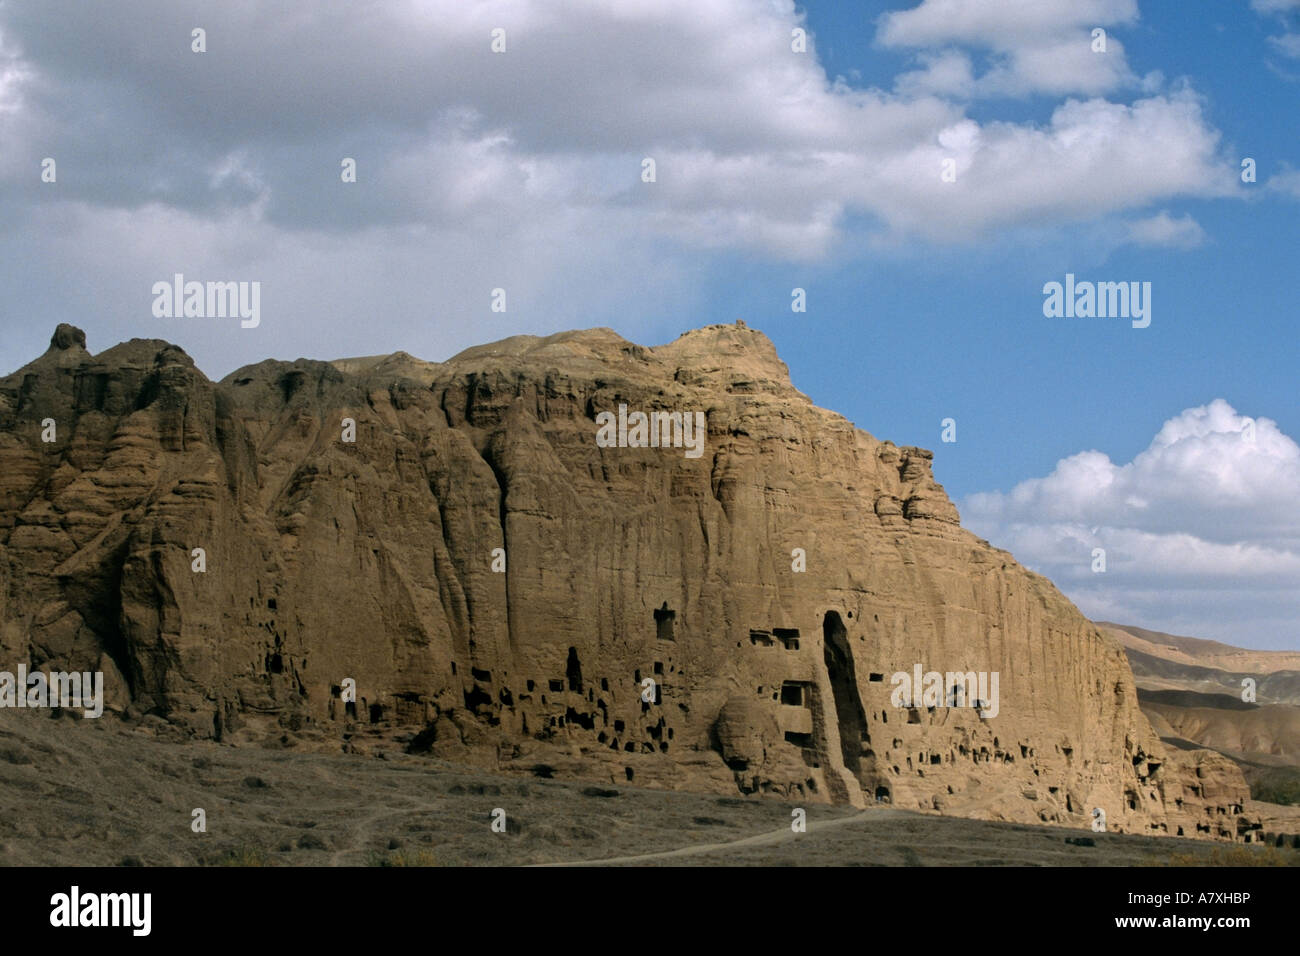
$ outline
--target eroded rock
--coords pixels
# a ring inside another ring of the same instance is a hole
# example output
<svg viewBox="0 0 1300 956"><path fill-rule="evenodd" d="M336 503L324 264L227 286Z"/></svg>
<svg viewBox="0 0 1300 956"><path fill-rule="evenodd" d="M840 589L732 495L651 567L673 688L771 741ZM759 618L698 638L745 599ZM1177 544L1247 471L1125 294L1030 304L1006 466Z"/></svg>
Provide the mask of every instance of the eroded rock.
<svg viewBox="0 0 1300 956"><path fill-rule="evenodd" d="M583 776L598 782L871 803L1004 820L1089 825L1094 806L1105 809L1109 829L1232 839L1245 832L1246 784L1231 763L1206 751L1166 751L1139 711L1124 654L1049 583L963 529L923 450L880 441L797 392L769 339L738 324L698 329L656 349L632 345L607 329L507 339L434 365L405 355L324 362L263 362L211 383L175 345L138 338L93 357L78 330L61 325L47 354L0 382L0 648L6 660L51 669L106 669L113 711L157 715L191 735L267 742L298 733L305 745L378 753L399 738L414 750L497 770ZM998 716L985 719L973 707L893 707L890 677L919 663L939 671L1001 673ZM595 415L618 407L707 416L704 454L690 458L679 448L598 447ZM58 441L42 442L44 419L56 419ZM357 701L342 700L344 679L356 681ZM344 441L344 418L355 421L355 442Z"/></svg>

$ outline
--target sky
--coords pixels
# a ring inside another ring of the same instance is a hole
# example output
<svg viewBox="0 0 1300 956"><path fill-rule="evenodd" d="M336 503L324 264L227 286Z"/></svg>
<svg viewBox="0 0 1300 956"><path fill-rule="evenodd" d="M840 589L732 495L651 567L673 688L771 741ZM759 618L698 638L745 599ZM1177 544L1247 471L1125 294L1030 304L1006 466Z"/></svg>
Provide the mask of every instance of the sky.
<svg viewBox="0 0 1300 956"><path fill-rule="evenodd" d="M0 0L0 366L6 374L42 352L58 321L83 327L94 352L131 337L162 337L183 346L212 379L263 358L329 358L404 350L433 361L505 335L607 326L642 344L660 344L693 327L741 319L772 337L798 388L879 438L935 449L935 470L970 529L1054 580L1089 616L1261 648L1300 648L1300 408L1296 402L1300 108L1300 0L1201 0L1194 7L1170 0L919 0L897 3L760 0L484 0L477 2L290 0L259 2ZM261 321L155 317L153 284L174 276L261 283ZM1132 281L1149 290L1150 318L1046 316L1045 285ZM343 182L343 159L356 160L356 182ZM492 311L493 289L505 289L505 312Z"/></svg>

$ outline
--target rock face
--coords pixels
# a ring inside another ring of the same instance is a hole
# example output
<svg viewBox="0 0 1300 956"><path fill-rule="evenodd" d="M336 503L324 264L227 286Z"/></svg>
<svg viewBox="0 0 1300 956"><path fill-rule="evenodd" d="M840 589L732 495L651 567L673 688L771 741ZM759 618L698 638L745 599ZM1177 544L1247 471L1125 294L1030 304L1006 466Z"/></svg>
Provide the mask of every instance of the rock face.
<svg viewBox="0 0 1300 956"><path fill-rule="evenodd" d="M92 357L79 330L60 325L47 354L0 382L0 659L43 669L104 670L109 708L130 717L151 712L196 735L372 750L397 745L498 770L564 774L668 788L774 793L805 801L874 802L985 818L1088 826L1097 807L1110 829L1235 839L1250 833L1244 780L1232 763L1210 752L1166 750L1141 714L1124 654L1044 579L966 531L931 471L931 452L879 441L796 391L768 338L741 325L700 328L656 349L633 345L607 329L508 339L433 365L405 355L325 362L260 362L212 384L177 346L138 338ZM893 676L922 671L998 673L996 710L929 701L895 707ZM707 431L698 457L669 425L661 447L601 447L597 417L624 406L634 445L638 412L703 413Z"/></svg>

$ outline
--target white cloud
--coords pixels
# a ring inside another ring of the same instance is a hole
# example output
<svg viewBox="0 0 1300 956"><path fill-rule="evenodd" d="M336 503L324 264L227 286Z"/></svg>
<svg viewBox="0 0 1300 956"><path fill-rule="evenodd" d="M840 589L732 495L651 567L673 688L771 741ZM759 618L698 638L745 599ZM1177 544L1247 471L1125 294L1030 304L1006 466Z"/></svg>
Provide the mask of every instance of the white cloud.
<svg viewBox="0 0 1300 956"><path fill-rule="evenodd" d="M1300 10L1300 0L1251 0L1251 7L1259 13L1283 13L1293 10Z"/></svg>
<svg viewBox="0 0 1300 956"><path fill-rule="evenodd" d="M1056 96L1078 94L1092 97L1139 83L1128 67L1121 41L1107 33L1104 52L1093 50L1092 30L1132 24L1139 18L1135 0L924 0L917 8L882 15L878 40L884 47L927 48L962 46L989 52L994 63L984 75L951 92L967 96L1016 96L1039 93ZM911 75L903 89L914 89L954 82L952 56L962 56L950 51L941 59L923 53L924 70ZM936 74L932 81L925 74Z"/></svg>
<svg viewBox="0 0 1300 956"><path fill-rule="evenodd" d="M1135 22L1139 16L1136 0L924 0L916 8L884 15L881 20L881 40L896 45L931 45L959 42L995 48L1016 42L1029 43L1064 30Z"/></svg>
<svg viewBox="0 0 1300 956"><path fill-rule="evenodd" d="M605 320L592 306L648 275L678 276L685 285L644 283L635 310L664 312L682 302L703 251L736 252L790 263L823 260L843 246L849 228L891 238L968 241L1006 230L1074 227L1193 197L1231 194L1240 184L1194 92L1133 83L1116 38L1105 55L1090 52L1088 27L1131 25L1138 15L1133 0L929 1L881 22L881 41L917 51L919 65L888 89L857 89L829 80L815 50L791 52L790 30L805 23L791 0L666 0L650 5L611 0L505 0L372 5L361 16L350 2L238 3L203 8L208 53L189 51L194 11L172 0L110 5L48 0L0 10L0 208L26 231L0 241L12 250L57 248L64 259L38 262L53 284L116 285L116 275L98 275L91 245L123 230L176 229L147 271L168 274L166 254L214 228L250 230L247 244L233 237L212 270L238 268L240 245L353 248L360 263L406 262L416 247L428 255L415 272L447 302L446 314L475 314L483 293L468 281L464 262L502 263L504 255L568 270L566 287L511 315L511 332L548 330L569 313ZM968 96L1027 91L1060 98L1044 123L969 117ZM332 274L308 283L284 275L282 285L302 287L304 307L325 317L338 302ZM47 154L59 162L58 188L31 190L33 171ZM977 78L963 43L991 54L991 65ZM349 155L359 163L356 185L339 183L339 161ZM287 255L269 255L260 266L269 285ZM39 306L20 302L29 282L0 288L21 309ZM490 30L507 30L507 53L490 52ZM657 163L657 183L639 180L644 157ZM1138 99L1112 102L1099 96L1131 87ZM957 182L940 180L947 159L956 161ZM52 224L83 232L65 243ZM435 319L458 336L465 322Z"/></svg>
<svg viewBox="0 0 1300 956"><path fill-rule="evenodd" d="M1205 406L1189 409L1167 421L1146 449L1127 464L1117 464L1101 451L1085 451L1060 461L1050 476L1022 482L1009 492L972 494L962 505L964 524L1052 579L1090 616L1255 646L1283 646L1295 643L1294 621L1300 618L1300 449L1271 419L1245 417L1220 398ZM1106 572L1097 574L1093 569L1093 548L1105 549Z"/></svg>
<svg viewBox="0 0 1300 956"><path fill-rule="evenodd" d="M790 0L669 0L635 12L612 0L392 6L360 18L340 4L302 4L289 29L259 30L259 4L235 5L211 14L209 53L197 56L177 40L171 50L157 46L189 20L163 0L111 9L50 3L12 13L27 43L34 88L70 97L58 114L40 115L45 134L68 157L106 169L65 189L92 204L129 207L160 200L191 208L215 197L173 170L188 157L236 154L255 175L224 176L217 185L236 203L269 189L266 218L285 228L408 220L454 228L462 216L515 216L528 201L545 211L558 192L566 206L633 207L650 235L707 248L741 246L790 260L822 257L849 213L934 238L971 237L1008 224L1079 221L1175 196L1221 194L1229 177L1213 131L1192 94L1153 95L1125 105L1097 99L1062 102L1047 129L995 120L976 124L944 96L960 98L971 68L963 54L922 51L926 68L899 78L907 96L830 85L816 57L789 51L790 29L802 22ZM1084 23L1127 23L1137 17L1133 0L1015 4L982 0L928 0L916 9L887 17L880 30L887 42L981 40L1007 56L978 82L986 88L1098 95L1128 80L1121 46L1101 55L1062 33ZM303 175L304 161L336 170L339 155L355 154L370 185L367 200L339 216L340 196L322 197L323 176ZM119 114L107 143L88 143L77 110L81 92L87 109ZM958 155L959 187L946 190L938 173L954 129L969 129ZM57 17L70 36L55 46L33 32ZM487 35L494 24L507 28L507 53L490 54ZM658 183L645 185L637 178L645 155L658 163ZM551 192L519 192L523 180Z"/></svg>
<svg viewBox="0 0 1300 956"><path fill-rule="evenodd" d="M1300 169L1288 168L1268 178L1266 185L1266 189L1283 193L1293 198L1300 199Z"/></svg>
<svg viewBox="0 0 1300 956"><path fill-rule="evenodd" d="M1293 12L1300 12L1300 0L1251 0L1251 8L1262 15L1276 15L1281 22L1294 28ZM1282 55L1292 58L1300 58L1300 33L1290 28L1280 35L1267 37L1269 44ZM1286 75L1275 68L1272 68L1281 75Z"/></svg>
<svg viewBox="0 0 1300 956"><path fill-rule="evenodd" d="M900 74L895 81L895 90L901 95L908 98L930 95L963 98L970 98L974 93L976 82L970 56L962 51L950 50L924 51L917 56L922 68Z"/></svg>
<svg viewBox="0 0 1300 956"><path fill-rule="evenodd" d="M1163 210L1154 216L1134 221L1128 225L1129 239L1139 245L1156 246L1166 246L1180 248L1194 248L1204 243L1206 236L1202 227L1188 214L1176 217Z"/></svg>
<svg viewBox="0 0 1300 956"><path fill-rule="evenodd" d="M1269 43L1279 52L1288 57L1295 58L1300 58L1300 33L1285 33L1278 36L1269 37Z"/></svg>

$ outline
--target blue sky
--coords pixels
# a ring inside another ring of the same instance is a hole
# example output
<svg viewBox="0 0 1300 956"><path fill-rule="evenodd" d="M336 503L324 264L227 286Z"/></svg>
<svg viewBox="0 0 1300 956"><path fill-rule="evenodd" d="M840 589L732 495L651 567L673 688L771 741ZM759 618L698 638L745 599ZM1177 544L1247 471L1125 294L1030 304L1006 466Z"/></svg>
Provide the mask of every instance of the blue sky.
<svg viewBox="0 0 1300 956"><path fill-rule="evenodd" d="M669 341L688 328L740 318L772 337L800 390L880 438L935 449L935 471L972 529L1054 579L1089 615L1260 647L1300 646L1300 412L1296 400L1297 215L1300 207L1300 0L1176 3L1169 0L916 0L891 4L777 0L673 0L637 7L620 0L440 0L371 6L363 18L347 0L212 5L190 0L131 0L112 6L0 2L0 318L6 371L40 353L60 320L84 327L93 351L137 335L177 341L213 379L266 356L327 358L404 350L431 360L507 335L606 325L645 345ZM153 317L151 286L179 271L191 278L261 281L262 324ZM1150 282L1151 326L1135 330L1125 318L1045 318L1042 287L1070 272L1080 280ZM357 159L357 183L340 183L340 158ZM508 290L507 312L489 310L492 289ZM1257 183L1240 181L1241 158L1256 160ZM793 288L806 290L807 313L790 312ZM940 442L942 419L957 421L957 442ZM57 160L57 182L39 179L43 159ZM1091 570L1093 549L1107 550L1106 573ZM956 182L941 182L939 163L956 162ZM640 179L645 157L657 161L656 182ZM489 49L495 28L505 29L506 50ZM790 46L796 29L810 35L806 52ZM204 52L192 49L194 27L206 30ZM1096 27L1106 30L1107 50L1092 49Z"/></svg>
<svg viewBox="0 0 1300 956"><path fill-rule="evenodd" d="M801 390L880 437L935 449L937 474L952 496L1010 487L1027 476L1047 473L1060 457L1097 447L1126 462L1144 448L1168 416L1222 397L1244 414L1271 416L1290 436L1300 436L1300 337L1300 204L1257 192L1255 201L1182 199L1158 204L1175 215L1191 214L1208 235L1199 249L1108 247L1090 238L1086 226L1064 230L1043 244L998 241L890 255L866 255L823 266L775 271L765 262L735 260L711 278L708 302L711 314L743 316L772 336ZM1231 154L1256 158L1261 181L1281 169L1300 167L1300 62L1278 57L1267 41L1278 21L1246 14L1245 3L1207 2L1208 16L1189 16L1185 2L1142 2L1140 25L1115 29L1137 73L1160 69L1170 77L1187 76L1205 99L1205 112ZM886 86L908 66L909 56L874 44L876 18L897 4L813 2L803 4L826 72L860 86ZM1140 331L1110 319L1043 319L1041 287L1070 271L1083 278L1153 282L1153 325ZM1043 121L1058 100L1035 96L989 106L987 112ZM808 289L810 313L799 317L788 309L792 286ZM950 416L958 420L958 442L940 443L940 421ZM1296 76L1284 80L1269 64Z"/></svg>

